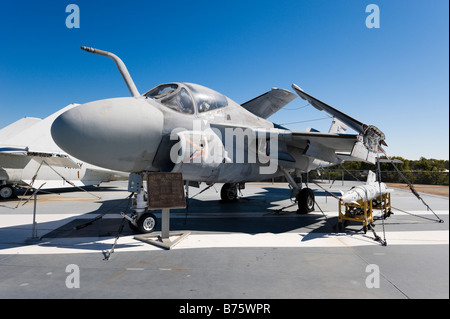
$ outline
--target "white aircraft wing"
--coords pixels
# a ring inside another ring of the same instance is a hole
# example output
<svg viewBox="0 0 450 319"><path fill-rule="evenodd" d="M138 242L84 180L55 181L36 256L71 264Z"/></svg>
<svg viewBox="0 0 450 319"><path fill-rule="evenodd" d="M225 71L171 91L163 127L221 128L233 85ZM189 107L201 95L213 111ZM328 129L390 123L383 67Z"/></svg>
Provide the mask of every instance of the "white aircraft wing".
<svg viewBox="0 0 450 319"><path fill-rule="evenodd" d="M27 147L23 147L10 145L0 145L0 154L22 155L27 155L28 151L28 149Z"/></svg>
<svg viewBox="0 0 450 319"><path fill-rule="evenodd" d="M387 146L384 133L376 127L372 125L368 125L336 109L303 91L300 87L293 83L292 87L295 91L302 99L306 100L317 109L322 111L323 110L332 115L341 122L348 126L360 134L360 138L355 141L350 152L346 157L352 160L358 160L375 163L378 152L382 150L381 145ZM342 160L346 155L340 155L340 153L338 158ZM323 145L327 143L319 143ZM336 149L339 153L341 151Z"/></svg>
<svg viewBox="0 0 450 319"><path fill-rule="evenodd" d="M303 144L306 142L316 144L320 144L337 152L350 152L352 149L356 141L358 136L353 134L338 134L332 133L310 132L304 132L292 131L292 143L294 144L299 143Z"/></svg>
<svg viewBox="0 0 450 319"><path fill-rule="evenodd" d="M50 128L53 121L57 116L67 110L79 104L71 104L44 119L32 118L27 117L17 121L0 130L0 154L7 154L17 156L32 156L36 161L41 162L45 160L49 165L70 168L79 168L78 164L76 163L59 148L54 142L50 132ZM2 157L0 164L3 167L8 160L8 157Z"/></svg>
<svg viewBox="0 0 450 319"><path fill-rule="evenodd" d="M287 90L275 88L272 88L272 90L261 95L240 105L252 113L258 116L266 119L278 111L287 104L296 98L295 94Z"/></svg>
<svg viewBox="0 0 450 319"><path fill-rule="evenodd" d="M26 156L33 159L40 164L43 160L44 161L51 166L71 168L79 169L81 167L67 155L63 155L50 153L45 153L29 152L27 148L19 148L7 146L0 145L0 169L12 161L17 161L19 156Z"/></svg>
<svg viewBox="0 0 450 319"><path fill-rule="evenodd" d="M315 132L293 131L285 129L275 129L269 130L254 130L254 135L264 133L266 133L267 138L272 138L275 136L281 143L286 145L289 149L279 148L277 155L272 154L271 156L279 156L277 158L293 162L299 156L305 156L322 160L330 163L334 163L342 161L344 156L351 157L355 160L375 163L375 159L370 157L364 156L356 152L362 148L366 149L362 144L360 135L350 134L327 133ZM215 123L210 126L220 130L222 135L225 136L225 128L232 128L241 127L228 124L221 124ZM242 129L248 129L243 126Z"/></svg>
<svg viewBox="0 0 450 319"><path fill-rule="evenodd" d="M0 138L2 135L3 130L6 130L5 138L0 139L0 147L11 146L24 149L27 148L28 152L46 153L53 154L64 154L64 152L56 145L51 136L50 128L55 118L67 110L72 108L79 104L71 104L41 120L38 119L30 120L26 118L13 123L0 131ZM9 128L12 126L13 130Z"/></svg>
<svg viewBox="0 0 450 319"><path fill-rule="evenodd" d="M80 167L77 163L73 161L70 157L65 155L59 156L49 156L51 157L42 156L45 154L41 154L39 160L45 160L46 163L51 166L62 167L79 169Z"/></svg>
<svg viewBox="0 0 450 319"><path fill-rule="evenodd" d="M295 84L293 84L292 87L302 99L306 100L313 106L320 111L324 110L328 113L332 115L359 133L364 133L368 126L365 124L332 107L325 103L313 97L304 91L298 86Z"/></svg>
<svg viewBox="0 0 450 319"><path fill-rule="evenodd" d="M49 189L70 188L75 186L76 187L80 187L94 185L92 184L86 184L79 180L76 180L70 181L70 183L65 180L60 178L61 179L56 179L52 180L48 179L37 179L33 181L31 179L27 180L23 180L24 184L31 185L31 183L33 183L33 187L37 188L41 187L42 190Z"/></svg>
<svg viewBox="0 0 450 319"><path fill-rule="evenodd" d="M356 131L364 136L364 143L370 151L376 152L380 146L380 144L387 146L385 142L385 137L384 133L380 131L376 126L370 125L365 124L358 120L336 109L303 91L300 87L293 83L292 87L295 91L302 99L306 100L317 109L321 111L323 110L332 115L336 118Z"/></svg>

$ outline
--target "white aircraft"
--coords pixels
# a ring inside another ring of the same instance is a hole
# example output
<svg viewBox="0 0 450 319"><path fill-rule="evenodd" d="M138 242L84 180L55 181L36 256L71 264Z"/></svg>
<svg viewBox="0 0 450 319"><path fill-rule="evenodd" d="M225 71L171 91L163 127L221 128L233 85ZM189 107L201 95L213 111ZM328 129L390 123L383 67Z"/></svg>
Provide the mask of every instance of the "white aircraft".
<svg viewBox="0 0 450 319"><path fill-rule="evenodd" d="M241 105L218 92L197 84L176 82L159 85L141 95L138 91L122 60L110 52L82 46L85 51L111 58L116 64L132 96L94 101L75 107L60 115L54 122L51 132L56 143L69 154L92 164L111 169L130 173L130 183L135 180L133 175L143 176L144 172L181 172L185 182L224 183L221 192L222 201L230 201L236 199L238 186L242 182L265 180L284 175L293 189L292 196L298 203L299 212L311 212L314 208L314 192L308 188L302 188L301 173L322 167L338 164L345 160L360 160L374 163L378 152L386 136L375 126L367 125L312 97L296 85L291 86L297 94L318 109L326 111L338 120L329 133L292 131L268 121L268 117L296 98L295 94L283 89L276 88ZM137 190L135 212L128 220L142 232L151 232L156 222L154 215L146 212L147 202L144 189L140 186ZM342 124L355 130L359 134L343 134ZM291 172L295 174L296 178L291 177Z"/></svg>
<svg viewBox="0 0 450 319"><path fill-rule="evenodd" d="M128 174L98 167L84 162L69 155L58 147L54 142L51 136L50 129L53 122L56 117L79 104L71 104L44 119L25 117L11 124L0 130L0 199L8 199L14 196L16 187L29 187L45 189L67 188L94 185L109 181L128 178Z"/></svg>

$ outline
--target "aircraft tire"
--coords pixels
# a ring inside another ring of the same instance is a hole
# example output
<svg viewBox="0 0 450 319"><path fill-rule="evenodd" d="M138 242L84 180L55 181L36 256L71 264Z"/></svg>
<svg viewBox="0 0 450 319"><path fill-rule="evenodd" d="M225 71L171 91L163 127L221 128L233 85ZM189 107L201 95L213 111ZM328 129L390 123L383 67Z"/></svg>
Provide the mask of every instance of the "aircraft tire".
<svg viewBox="0 0 450 319"><path fill-rule="evenodd" d="M137 222L137 227L139 232L142 233L149 233L153 232L156 227L157 223L157 220L155 215L151 213L145 213L144 212Z"/></svg>
<svg viewBox="0 0 450 319"><path fill-rule="evenodd" d="M10 185L2 185L4 186L0 186L0 199L4 199L3 200L12 198L15 194L15 189Z"/></svg>
<svg viewBox="0 0 450 319"><path fill-rule="evenodd" d="M221 198L223 202L232 202L236 200L237 198L237 189L236 184L226 183L222 186L221 191Z"/></svg>
<svg viewBox="0 0 450 319"><path fill-rule="evenodd" d="M310 212L314 211L315 197L314 192L309 188L302 188L297 197L298 208L297 213L300 214L306 214Z"/></svg>

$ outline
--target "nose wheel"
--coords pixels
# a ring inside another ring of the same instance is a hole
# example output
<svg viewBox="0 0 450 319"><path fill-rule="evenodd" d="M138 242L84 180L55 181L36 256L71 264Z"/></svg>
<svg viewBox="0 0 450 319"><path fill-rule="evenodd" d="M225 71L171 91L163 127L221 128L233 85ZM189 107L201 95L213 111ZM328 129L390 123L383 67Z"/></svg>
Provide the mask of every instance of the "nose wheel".
<svg viewBox="0 0 450 319"><path fill-rule="evenodd" d="M157 223L157 220L154 214L150 213L144 213L139 219L137 222L137 227L140 233L149 233L153 232L156 227Z"/></svg>
<svg viewBox="0 0 450 319"><path fill-rule="evenodd" d="M147 212L143 213L139 218L137 214L135 214L131 216L131 220L127 221L129 222L129 226L133 231L144 234L153 232L155 229L157 225L157 219L155 215L151 213Z"/></svg>

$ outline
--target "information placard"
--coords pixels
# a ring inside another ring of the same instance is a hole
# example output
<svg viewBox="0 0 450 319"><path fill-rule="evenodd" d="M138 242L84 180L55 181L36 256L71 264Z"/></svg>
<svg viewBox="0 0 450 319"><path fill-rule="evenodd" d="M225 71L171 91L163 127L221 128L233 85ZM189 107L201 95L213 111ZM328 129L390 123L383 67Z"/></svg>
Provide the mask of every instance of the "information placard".
<svg viewBox="0 0 450 319"><path fill-rule="evenodd" d="M181 173L171 173L149 172L147 176L148 206L148 209L182 208L186 207L183 178Z"/></svg>

